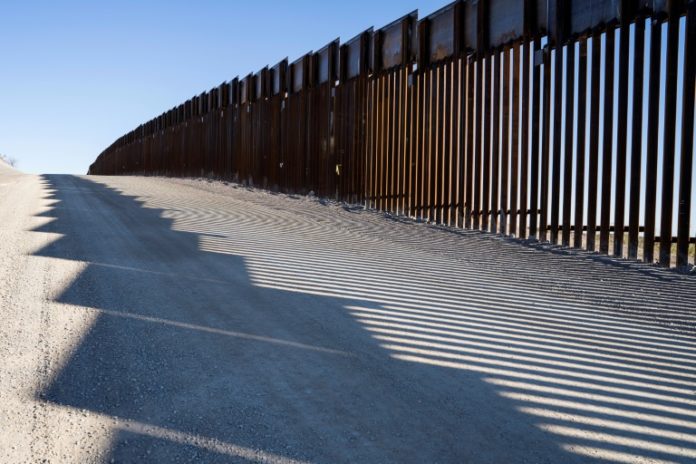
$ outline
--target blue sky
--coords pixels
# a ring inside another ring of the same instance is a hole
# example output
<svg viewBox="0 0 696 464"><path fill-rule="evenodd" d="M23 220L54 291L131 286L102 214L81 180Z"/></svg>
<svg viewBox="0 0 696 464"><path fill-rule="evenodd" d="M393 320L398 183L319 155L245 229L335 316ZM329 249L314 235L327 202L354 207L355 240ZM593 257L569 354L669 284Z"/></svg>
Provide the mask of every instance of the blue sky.
<svg viewBox="0 0 696 464"><path fill-rule="evenodd" d="M441 0L384 0L380 1L354 0L349 2L277 1L234 2L230 1L123 1L119 2L2 0L0 17L0 152L18 159L21 170L33 173L85 173L89 165L100 152L120 135L190 97L232 78L276 63L287 56L292 60L311 50L316 50L337 37L347 40L370 26L379 27L416 8L423 17L449 2Z"/></svg>

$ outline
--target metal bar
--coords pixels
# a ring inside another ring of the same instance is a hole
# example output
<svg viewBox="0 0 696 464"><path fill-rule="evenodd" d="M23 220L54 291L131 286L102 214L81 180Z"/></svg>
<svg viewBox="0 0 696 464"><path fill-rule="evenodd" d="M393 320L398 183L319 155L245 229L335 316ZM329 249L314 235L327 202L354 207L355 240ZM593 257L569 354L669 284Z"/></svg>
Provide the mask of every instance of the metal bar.
<svg viewBox="0 0 696 464"><path fill-rule="evenodd" d="M377 82L379 95L378 99L379 105L379 119L377 131L377 137L379 144L377 154L377 162L375 178L375 194L376 208L380 210L384 208L384 164L384 158L386 158L386 150L387 136L386 138L387 127L388 99L387 101L388 81L385 76L379 76Z"/></svg>
<svg viewBox="0 0 696 464"><path fill-rule="evenodd" d="M478 125L477 111L475 107L475 100L479 86L477 82L479 65L474 61L469 59L466 66L467 70L466 74L467 78L466 89L466 104L467 108L466 115L466 171L464 185L465 215L464 228L472 228L473 192L473 188L475 149L476 146L474 142Z"/></svg>
<svg viewBox="0 0 696 464"><path fill-rule="evenodd" d="M564 117L565 121L565 138L564 145L565 151L564 162L563 197L563 207L562 242L563 246L570 246L571 209L573 170L573 136L575 117L574 111L575 87L574 81L575 71L575 42L570 42L566 48L566 75L565 84L566 94L565 113ZM557 118L557 122L560 122L560 118Z"/></svg>
<svg viewBox="0 0 696 464"><path fill-rule="evenodd" d="M452 123L456 116L452 109L452 100L455 90L453 84L453 80L454 62L445 63L443 79L441 80L444 105L442 109L444 128L443 151L443 179L441 193L442 215L442 222L451 226L452 212L451 210L452 202L451 190L452 184Z"/></svg>
<svg viewBox="0 0 696 464"><path fill-rule="evenodd" d="M681 148L679 195L677 234L677 268L688 268L688 253L689 243L692 185L694 112L694 106L696 79L696 19L696 1L692 0L688 6L686 21L685 47L684 54L685 59L684 66L682 105Z"/></svg>
<svg viewBox="0 0 696 464"><path fill-rule="evenodd" d="M412 149L412 135L413 95L413 88L409 83L412 75L411 66L404 69L403 86L404 110L404 131L402 136L403 152L401 183L401 188L400 192L401 196L400 213L404 215L408 215L410 210L410 188Z"/></svg>
<svg viewBox="0 0 696 464"><path fill-rule="evenodd" d="M424 72L426 81L424 108L425 113L424 138L424 153L423 160L424 164L423 195L423 217L432 222L434 213L433 208L434 173L433 164L435 138L434 134L435 122L435 117L434 113L436 108L434 101L436 97L436 77L434 72L430 68Z"/></svg>
<svg viewBox="0 0 696 464"><path fill-rule="evenodd" d="M628 61L629 55L629 16L622 14L619 43L618 74L623 80L618 86L618 97L617 101L618 109L616 152L616 179L614 187L615 192L614 219L614 224L617 230L623 230L625 213L627 141L628 101L628 87L629 65ZM615 233L613 255L619 257L623 256L624 233Z"/></svg>
<svg viewBox="0 0 696 464"><path fill-rule="evenodd" d="M662 21L653 18L651 26L650 41L650 62L648 116L648 123L646 169L645 208L644 257L644 261L652 263L654 259L655 228L656 216L657 188L658 145L659 135L659 110L660 102L659 98L660 92L660 61L662 37Z"/></svg>
<svg viewBox="0 0 696 464"><path fill-rule="evenodd" d="M412 133L413 143L411 190L411 216L416 217L420 211L420 194L422 174L421 165L422 167L422 120L422 71L418 68L418 73L413 75L415 90L413 121L414 133Z"/></svg>
<svg viewBox="0 0 696 464"><path fill-rule="evenodd" d="M518 208L520 203L524 203L524 208L526 211L526 138L523 131L521 149L519 144L520 136L520 106L519 95L520 85L524 86L528 83L524 71L520 77L520 60L526 56L527 45L521 42L512 48L512 58L513 62L512 75L512 89L511 96L512 100L511 115L511 163L510 186L510 209L509 234L515 236L523 235L517 231L518 219ZM523 111L528 114L528 97L527 101L522 104ZM523 191L518 198L518 187ZM522 172L523 179L519 179L519 172ZM521 201L521 196L524 196L524 201ZM520 188L524 184L524 189ZM519 166L521 162L523 166Z"/></svg>
<svg viewBox="0 0 696 464"><path fill-rule="evenodd" d="M370 117L369 130L370 134L369 141L369 161L366 167L368 175L366 197L366 203L369 208L376 208L376 199L375 182L376 168L378 161L378 142L379 112L379 88L377 79L371 79L368 83L370 90Z"/></svg>
<svg viewBox="0 0 696 464"><path fill-rule="evenodd" d="M374 123L373 122L373 83L366 79L365 83L366 101L365 113L366 117L365 122L365 132L366 136L365 145L365 150L363 155L364 159L364 169L363 188L361 192L363 199L362 203L366 206L369 206L371 191L370 181L371 177L370 167L373 165L372 158L373 149L372 151L374 137L372 132Z"/></svg>
<svg viewBox="0 0 696 464"><path fill-rule="evenodd" d="M433 160L433 167L434 179L432 191L433 196L434 221L438 223L443 223L443 205L442 192L444 181L445 154L444 141L445 126L444 121L444 82L445 68L438 66L435 72L436 76L435 89L437 97L435 102L436 106L435 117L435 144Z"/></svg>
<svg viewBox="0 0 696 464"><path fill-rule="evenodd" d="M661 200L660 242L659 265L669 267L671 260L671 244L674 190L675 150L676 105L677 95L678 61L679 24L679 0L668 0L667 5L668 11L666 57L664 117L663 123L664 131L664 139L662 155L662 183Z"/></svg>
<svg viewBox="0 0 696 464"><path fill-rule="evenodd" d="M491 205L490 228L490 232L497 232L498 222L499 188L500 167L500 130L501 82L501 71L503 58L501 52L495 52L495 68L493 76L492 115L493 119L491 137L492 135L491 152Z"/></svg>
<svg viewBox="0 0 696 464"><path fill-rule="evenodd" d="M423 168L422 172L423 176L422 181L422 204L421 217L430 220L431 216L430 209L431 200L430 191L430 185L432 181L430 158L431 158L432 124L431 118L432 108L432 76L430 70L423 73L424 82L424 102L423 106L424 116L423 145L423 152L422 159Z"/></svg>
<svg viewBox="0 0 696 464"><path fill-rule="evenodd" d="M429 221L436 221L436 205L437 159L438 125L437 114L438 106L437 91L438 75L437 70L429 70L429 87L428 110L429 114L428 137L428 165L427 176L428 180L427 201L427 217Z"/></svg>
<svg viewBox="0 0 696 464"><path fill-rule="evenodd" d="M607 255L609 251L609 236L611 201L612 169L613 148L612 144L613 134L614 78L614 50L615 46L614 42L615 30L610 27L605 34L605 47L604 54L605 58L604 81L604 95L603 104L604 114L603 137L602 180L601 203L600 246L600 252Z"/></svg>
<svg viewBox="0 0 696 464"><path fill-rule="evenodd" d="M372 208L376 207L376 192L375 188L376 182L375 178L378 161L378 138L379 114L379 88L377 79L369 81L370 91L370 114L371 114L369 127L370 131L370 137L369 162L366 168L368 173L367 192L366 198L368 207Z"/></svg>
<svg viewBox="0 0 696 464"><path fill-rule="evenodd" d="M382 211L385 210L386 196L386 184L388 164L389 136L389 128L390 118L392 114L391 105L391 74L383 75L379 78L382 88L381 106L382 112L379 135L380 141L379 168L377 179L377 208Z"/></svg>
<svg viewBox="0 0 696 464"><path fill-rule="evenodd" d="M488 85L490 81L491 57L488 46L489 39L488 32L489 5L486 1L477 3L476 41L478 68L486 67L478 71L477 78L477 124L481 124L477 129L476 167L477 173L474 186L475 204L475 228L487 229L487 216L483 210L487 209L488 200L487 194L482 192L481 182L483 182L483 188L488 185L485 167L481 170L482 160L487 159L489 134L488 126L490 103L490 94ZM483 84L484 75L487 83ZM485 91L485 104L483 100L484 95ZM484 166L489 164L485 161Z"/></svg>
<svg viewBox="0 0 696 464"><path fill-rule="evenodd" d="M400 80L398 89L400 102L399 109L398 151L395 193L396 197L395 202L395 213L400 214L405 214L405 186L406 170L408 163L408 118L410 114L408 107L409 100L408 97L408 67L403 67L400 71Z"/></svg>
<svg viewBox="0 0 696 464"><path fill-rule="evenodd" d="M411 217L415 217L415 198L418 156L418 124L417 120L420 120L419 114L419 100L418 73L412 73L410 77L411 83L409 90L411 95L410 104L410 138L409 149L410 153L408 171L409 169L408 190L409 194L408 205L409 209L407 214Z"/></svg>
<svg viewBox="0 0 696 464"><path fill-rule="evenodd" d="M394 211L394 179L397 153L396 148L399 104L398 98L399 72L394 70L388 77L389 87L388 97L389 101L388 124L388 133L386 151L387 152L384 181L384 196L383 209L387 211Z"/></svg>
<svg viewBox="0 0 696 464"><path fill-rule="evenodd" d="M476 64L476 98L475 131L474 157L473 190L473 203L471 207L473 218L473 229L479 229L481 222L481 177L482 171L481 167L482 159L482 151L484 144L482 141L483 137L483 83L483 71L485 58L480 58Z"/></svg>
<svg viewBox="0 0 696 464"><path fill-rule="evenodd" d="M510 163L509 131L510 113L510 87L509 83L510 79L510 64L511 56L510 47L506 45L503 55L504 56L502 74L502 82L503 86L502 97L502 128L501 126L502 133L501 142L502 146L501 165L500 196L500 216L499 231L502 235L507 233L507 215L509 191Z"/></svg>
<svg viewBox="0 0 696 464"><path fill-rule="evenodd" d="M551 57L550 50L547 45L544 50L544 57L543 98L542 109L543 127L541 147L542 149L541 158L540 199L539 236L540 241L545 241L547 236L548 212L549 161L550 139L551 103Z"/></svg>
<svg viewBox="0 0 696 464"><path fill-rule="evenodd" d="M453 83L456 89L454 100L456 106L454 110L457 115L456 131L454 135L456 142L456 149L455 154L457 162L456 193L454 197L455 219L455 227L464 227L464 211L465 173L466 161L465 156L466 138L466 122L468 117L466 103L466 89L464 84L466 79L467 71L465 59L459 57L456 62L456 71L453 79Z"/></svg>
<svg viewBox="0 0 696 464"><path fill-rule="evenodd" d="M539 130L539 67L535 65L530 67L529 61L533 53L537 51L538 47L535 42L525 42L521 55L522 75L521 79L522 93L522 125L521 134L522 156L520 171L520 201L519 230L518 237L526 239L528 235L527 230L527 210L529 185L530 157L532 164L532 173L537 172L533 165L539 166L539 139L537 135ZM532 86L531 117L533 131L530 147L529 132L530 106L529 85L531 80ZM532 185L531 192L532 202L529 203L531 209L536 212L536 190ZM534 223L534 232L536 235L536 219Z"/></svg>
<svg viewBox="0 0 696 464"><path fill-rule="evenodd" d="M407 89L409 94L408 115L408 159L405 167L407 175L405 188L408 193L405 202L408 208L404 213L411 217L415 217L415 200L417 169L418 145L418 126L417 119L419 119L419 95L418 76L415 74L410 74Z"/></svg>
<svg viewBox="0 0 696 464"><path fill-rule="evenodd" d="M562 115L563 93L563 52L564 48L562 44L558 43L555 48L554 67L554 89L552 98L554 102L553 119L553 139L551 175L550 238L550 242L554 244L558 243L559 216L560 202L560 179L562 155L561 151L562 141Z"/></svg>
<svg viewBox="0 0 696 464"><path fill-rule="evenodd" d="M574 223L575 227L574 242L574 248L581 248L583 238L582 227L584 223L585 199L585 160L586 156L585 147L585 138L587 98L587 40L583 38L579 43L578 56L578 68L577 77L578 81L577 114L577 126L575 176L575 214Z"/></svg>
<svg viewBox="0 0 696 464"><path fill-rule="evenodd" d="M394 101L394 110L392 122L392 135L391 160L389 186L389 210L398 214L398 193L399 171L401 164L401 145L403 104L402 93L402 69L398 69L394 74L394 88L392 94Z"/></svg>
<svg viewBox="0 0 696 464"><path fill-rule="evenodd" d="M444 75L444 69L438 66L434 71L435 76L434 89L436 97L433 103L435 106L434 114L435 118L434 123L434 149L432 158L433 180L431 192L432 194L432 208L434 221L438 223L442 223L442 211L441 192L443 180L444 153L443 146L443 131L444 127L443 120L443 101L442 83Z"/></svg>
<svg viewBox="0 0 696 464"><path fill-rule="evenodd" d="M382 156L380 182L380 198L379 209L385 211L389 210L390 202L390 177L392 164L393 144L393 123L395 108L395 99L393 98L394 88L394 74L391 72L381 78L385 81L384 108L384 127L382 135Z"/></svg>
<svg viewBox="0 0 696 464"><path fill-rule="evenodd" d="M634 26L634 43L633 82L632 123L631 163L629 205L628 259L637 259L638 255L641 178L643 109L643 89L644 45L645 19L639 17Z"/></svg>
<svg viewBox="0 0 696 464"><path fill-rule="evenodd" d="M590 86L591 91L590 114L589 153L587 224L586 249L589 251L595 251L596 228L597 220L598 186L599 144L600 80L601 31L595 31L592 36L592 48L591 63Z"/></svg>
<svg viewBox="0 0 696 464"><path fill-rule="evenodd" d="M430 111L429 101L430 95L429 89L430 83L430 76L424 69L421 78L421 84L422 88L421 92L422 102L421 106L422 122L421 133L420 180L419 196L420 200L419 206L420 212L419 217L423 219L427 217L426 210L426 206L428 199L429 147L429 139L430 129L429 125Z"/></svg>
<svg viewBox="0 0 696 464"><path fill-rule="evenodd" d="M483 163L482 186L482 197L480 214L481 216L481 227L484 231L488 230L489 223L490 203L491 175L491 139L492 135L491 126L491 112L492 96L494 81L492 74L494 67L492 63L494 55L490 54L486 58L485 73L486 79L485 88L486 90L484 103L483 122Z"/></svg>

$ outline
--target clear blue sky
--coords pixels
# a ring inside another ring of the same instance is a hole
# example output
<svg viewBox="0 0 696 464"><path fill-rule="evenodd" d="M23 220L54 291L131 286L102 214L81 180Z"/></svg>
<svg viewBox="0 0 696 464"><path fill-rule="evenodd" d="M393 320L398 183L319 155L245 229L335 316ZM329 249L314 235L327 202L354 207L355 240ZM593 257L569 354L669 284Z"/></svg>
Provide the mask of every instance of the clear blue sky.
<svg viewBox="0 0 696 464"><path fill-rule="evenodd" d="M85 173L89 165L100 152L120 135L190 97L232 78L276 63L287 56L292 60L311 50L316 50L337 37L347 40L370 26L379 27L414 9L425 15L450 2L446 0L356 0L336 2L258 0L254 2L157 0L120 2L3 0L0 17L0 152L18 159L20 170L33 173Z"/></svg>

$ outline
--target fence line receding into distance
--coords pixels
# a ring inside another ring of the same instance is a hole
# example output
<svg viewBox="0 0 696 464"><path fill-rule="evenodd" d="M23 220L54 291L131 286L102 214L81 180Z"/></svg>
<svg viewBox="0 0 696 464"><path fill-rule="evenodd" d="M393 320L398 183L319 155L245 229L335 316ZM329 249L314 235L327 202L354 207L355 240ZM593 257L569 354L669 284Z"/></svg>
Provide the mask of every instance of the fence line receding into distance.
<svg viewBox="0 0 696 464"><path fill-rule="evenodd" d="M694 213L693 171L696 38L696 0L491 0L455 2L420 20L415 11L378 30L369 29L344 44L335 41L288 64L288 59L242 78L237 78L192 98L119 138L90 165L89 174L121 175L214 176L280 191L316 194L441 223L528 238L671 266L686 267L694 263L696 238L689 223Z"/></svg>

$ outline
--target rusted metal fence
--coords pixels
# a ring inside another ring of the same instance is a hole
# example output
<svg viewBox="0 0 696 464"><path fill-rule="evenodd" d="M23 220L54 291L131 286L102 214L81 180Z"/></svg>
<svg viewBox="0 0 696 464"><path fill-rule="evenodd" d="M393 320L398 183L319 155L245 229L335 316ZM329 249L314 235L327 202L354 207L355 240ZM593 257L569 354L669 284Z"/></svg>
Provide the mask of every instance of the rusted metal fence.
<svg viewBox="0 0 696 464"><path fill-rule="evenodd" d="M694 263L693 202L694 97L696 60L696 0L481 0L455 2L420 20L415 11L378 30L369 29L342 45L338 40L289 64L287 60L240 79L236 78L191 99L119 138L90 165L89 174L118 175L214 176L285 192L308 192L441 223L528 238L682 268Z"/></svg>

